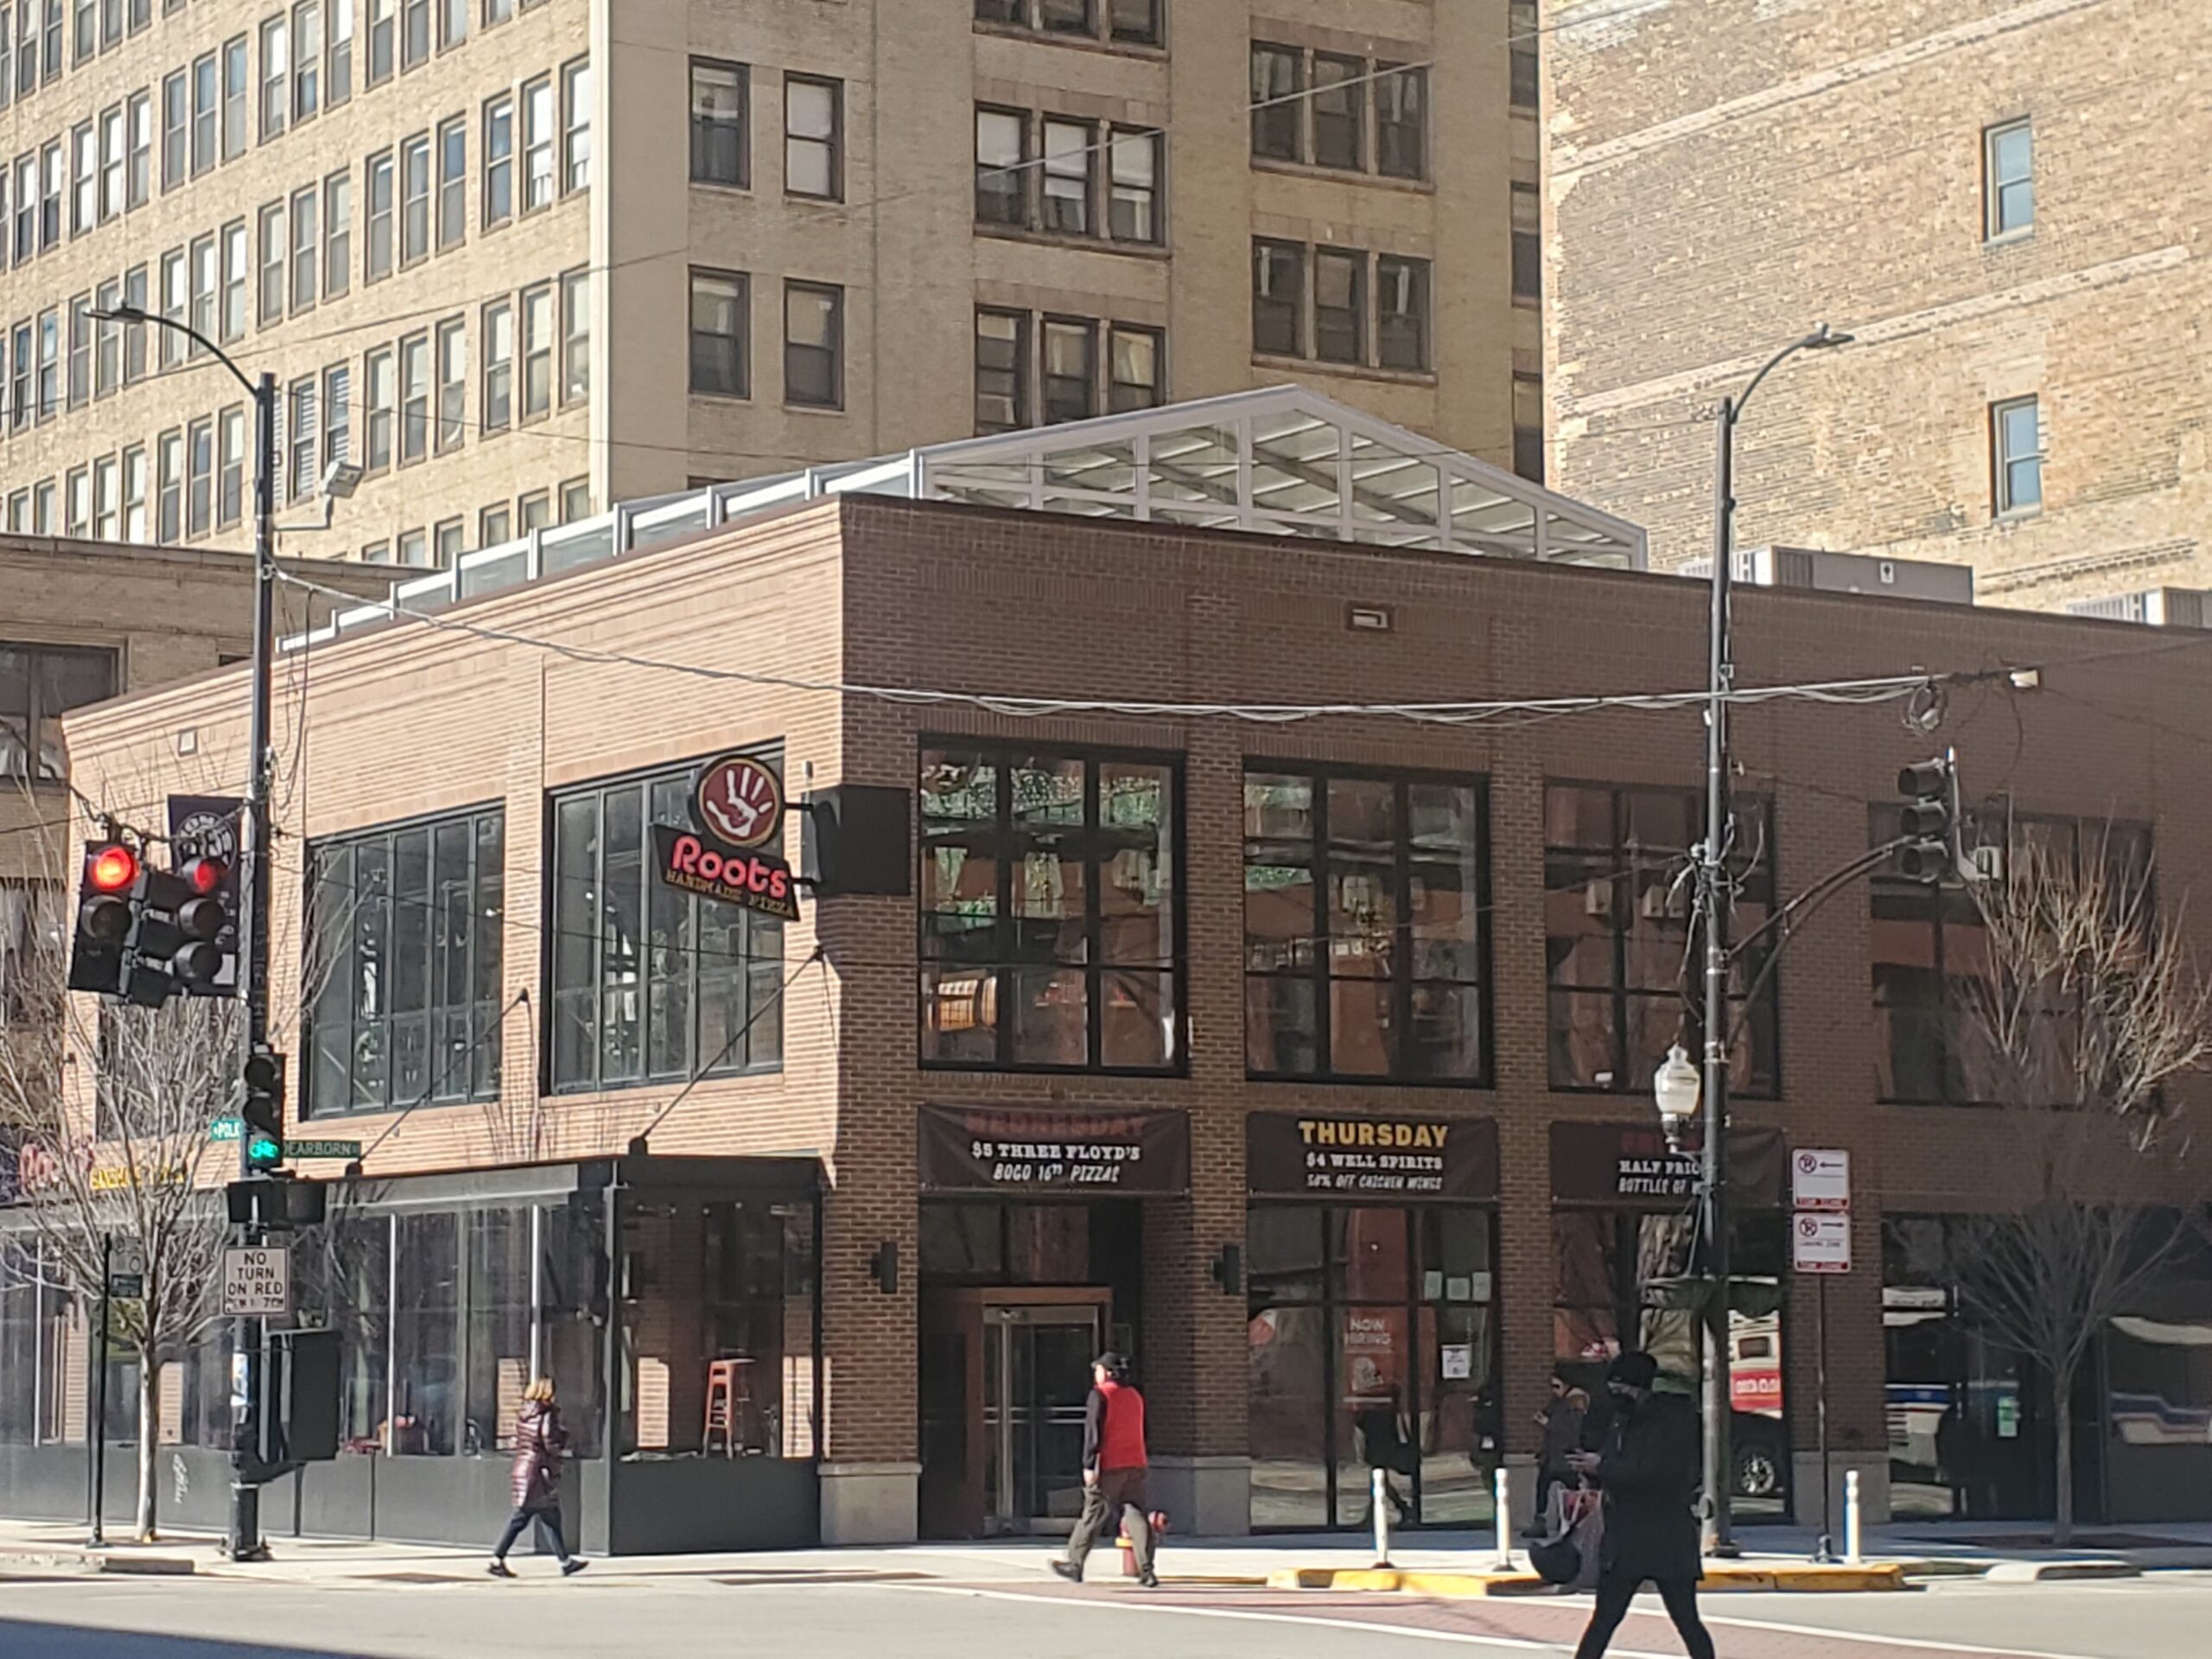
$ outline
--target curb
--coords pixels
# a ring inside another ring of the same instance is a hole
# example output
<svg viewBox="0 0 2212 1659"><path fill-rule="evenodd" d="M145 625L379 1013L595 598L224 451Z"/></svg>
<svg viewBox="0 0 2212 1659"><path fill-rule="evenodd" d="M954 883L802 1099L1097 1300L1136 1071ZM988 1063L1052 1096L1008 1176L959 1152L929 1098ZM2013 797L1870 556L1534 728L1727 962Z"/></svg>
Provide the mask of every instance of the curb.
<svg viewBox="0 0 2212 1659"><path fill-rule="evenodd" d="M1526 1571L1465 1572L1314 1567L1282 1569L1268 1576L1270 1588L1349 1592L1408 1593L1447 1599L1540 1593L1551 1587L1540 1577ZM1770 1568L1728 1567L1706 1572L1699 1588L1708 1593L1757 1591L1820 1593L1900 1592L1910 1589L1902 1564L1885 1562L1861 1566L1781 1566Z"/></svg>
<svg viewBox="0 0 2212 1659"><path fill-rule="evenodd" d="M1985 1575L1987 1581L2012 1583L2131 1579L2143 1577L2143 1567L2126 1560L2083 1559L2069 1560L2035 1561L2022 1560L1999 1562Z"/></svg>
<svg viewBox="0 0 2212 1659"><path fill-rule="evenodd" d="M160 1576L193 1576L198 1568L190 1557L152 1555L114 1554L100 1551L0 1551L0 1573L23 1571L61 1572L74 1575Z"/></svg>

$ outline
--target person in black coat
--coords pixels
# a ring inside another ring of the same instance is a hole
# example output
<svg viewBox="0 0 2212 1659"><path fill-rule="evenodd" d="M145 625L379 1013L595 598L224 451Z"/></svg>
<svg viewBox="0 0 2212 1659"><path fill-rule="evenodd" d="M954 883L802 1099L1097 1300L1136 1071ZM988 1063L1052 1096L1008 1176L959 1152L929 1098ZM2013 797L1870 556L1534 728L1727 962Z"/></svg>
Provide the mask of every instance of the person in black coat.
<svg viewBox="0 0 2212 1659"><path fill-rule="evenodd" d="M1715 1645L1699 1617L1695 1592L1702 1566L1695 1502L1700 1481L1700 1427L1688 1400L1654 1393L1657 1363L1646 1352L1620 1354L1607 1370L1607 1388L1614 1407L1601 1449L1571 1453L1569 1465L1604 1492L1605 1516L1595 1607L1577 1649L1576 1659L1600 1659L1643 1581L1653 1581L1691 1659L1713 1659Z"/></svg>

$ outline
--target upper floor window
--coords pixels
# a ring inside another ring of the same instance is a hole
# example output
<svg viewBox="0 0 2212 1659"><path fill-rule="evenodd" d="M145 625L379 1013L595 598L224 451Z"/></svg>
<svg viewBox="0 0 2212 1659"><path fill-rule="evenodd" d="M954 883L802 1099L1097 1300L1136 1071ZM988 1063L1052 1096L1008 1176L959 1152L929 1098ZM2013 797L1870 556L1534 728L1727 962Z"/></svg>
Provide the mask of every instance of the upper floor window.
<svg viewBox="0 0 2212 1659"><path fill-rule="evenodd" d="M963 744L925 748L920 759L921 1060L927 1065L1165 1071L1185 1064L1179 765L1163 757L1038 754L1012 748Z"/></svg>
<svg viewBox="0 0 2212 1659"><path fill-rule="evenodd" d="M690 178L697 182L744 188L750 186L748 128L749 68L745 65L694 58L690 65Z"/></svg>
<svg viewBox="0 0 2212 1659"><path fill-rule="evenodd" d="M1141 244L1156 244L1162 238L1159 193L1161 136L1157 131L1021 111L978 107L976 112L976 213L978 223Z"/></svg>
<svg viewBox="0 0 2212 1659"><path fill-rule="evenodd" d="M1096 415L1156 407L1164 401L1164 331L1134 324L1048 315L1038 320L1029 313L986 308L976 312L975 349L975 416L978 433L1016 430L1036 423L1031 411L1041 407L1044 423L1085 419Z"/></svg>
<svg viewBox="0 0 2212 1659"><path fill-rule="evenodd" d="M1057 37L1097 40L1121 45L1158 46L1163 42L1163 0L975 0L975 18L979 22L1037 32Z"/></svg>
<svg viewBox="0 0 2212 1659"><path fill-rule="evenodd" d="M1491 1072L1486 789L1474 779L1254 766L1243 779L1247 1069L1254 1075L1487 1084Z"/></svg>
<svg viewBox="0 0 2212 1659"><path fill-rule="evenodd" d="M1546 791L1545 906L1550 1082L1554 1088L1601 1090L1649 1096L1653 1074L1675 1043L1697 1048L1692 890L1686 875L1692 845L1701 838L1704 804L1695 790L1552 785ZM1771 1095L1778 1089L1777 989L1773 975L1762 975L1768 952L1744 950L1732 965L1729 988L1733 1087L1746 1094ZM1738 798L1729 864L1736 885L1735 927L1738 940L1749 939L1772 912L1775 887L1771 809L1764 800Z"/></svg>
<svg viewBox="0 0 2212 1659"><path fill-rule="evenodd" d="M1305 244L1255 238L1252 245L1252 347L1255 355L1302 358L1352 367L1427 372L1433 363L1431 262L1403 255L1373 255L1358 249L1310 248Z"/></svg>
<svg viewBox="0 0 2212 1659"><path fill-rule="evenodd" d="M1534 111L1538 106L1540 93L1540 29L1537 0L1509 0L1510 98L1512 107Z"/></svg>
<svg viewBox="0 0 2212 1659"><path fill-rule="evenodd" d="M1510 186L1511 222L1511 290L1514 299L1540 303L1542 293L1542 270L1541 203L1537 189L1534 185L1515 182Z"/></svg>
<svg viewBox="0 0 2212 1659"><path fill-rule="evenodd" d="M2034 213L2031 121L2024 119L1987 128L1983 134L1985 234L1990 240L2025 231L2032 226Z"/></svg>
<svg viewBox="0 0 2212 1659"><path fill-rule="evenodd" d="M692 774L686 768L565 791L553 798L553 914L547 944L552 1003L548 1061L549 1083L555 1091L587 1090L777 1068L782 1058L783 924L758 913L665 886L653 875L651 826L688 823Z"/></svg>
<svg viewBox="0 0 2212 1659"><path fill-rule="evenodd" d="M50 881L0 880L0 1028L52 1016L58 1013L66 947L63 928L64 893Z"/></svg>
<svg viewBox="0 0 2212 1659"><path fill-rule="evenodd" d="M2037 399L2031 397L1999 402L1991 406L1993 508L1999 517L2026 515L2041 510L2044 456Z"/></svg>
<svg viewBox="0 0 2212 1659"><path fill-rule="evenodd" d="M842 81L792 75L785 80L785 191L788 195L835 200L842 199Z"/></svg>
<svg viewBox="0 0 2212 1659"><path fill-rule="evenodd" d="M491 807L404 826L317 842L308 849L310 918L304 1104L308 1116L391 1109L495 1097L500 1084L504 955L505 811Z"/></svg>
<svg viewBox="0 0 2212 1659"><path fill-rule="evenodd" d="M1888 1102L1969 1103L1988 1098L1989 1068L1974 1051L1974 1020L1963 1018L1974 1006L1976 983L2005 965L1991 960L1987 925L1974 893L1960 881L1923 882L1883 868L1871 877L1869 950L1874 1017L1877 1097ZM2016 815L2001 804L1971 817L1963 831L1968 844L2014 852L2029 847L2064 870L2101 861L2110 873L2114 893L2141 894L2152 872L2152 836L2145 825ZM1899 808L1885 803L1872 809L1870 844L1878 846L1898 837Z"/></svg>
<svg viewBox="0 0 2212 1659"><path fill-rule="evenodd" d="M112 698L118 691L118 655L111 651L0 641L0 778L35 780L60 779L67 771L60 718L67 711Z"/></svg>
<svg viewBox="0 0 2212 1659"><path fill-rule="evenodd" d="M1427 70L1419 67L1278 43L1254 41L1250 48L1250 153L1256 158L1412 180L1427 178Z"/></svg>

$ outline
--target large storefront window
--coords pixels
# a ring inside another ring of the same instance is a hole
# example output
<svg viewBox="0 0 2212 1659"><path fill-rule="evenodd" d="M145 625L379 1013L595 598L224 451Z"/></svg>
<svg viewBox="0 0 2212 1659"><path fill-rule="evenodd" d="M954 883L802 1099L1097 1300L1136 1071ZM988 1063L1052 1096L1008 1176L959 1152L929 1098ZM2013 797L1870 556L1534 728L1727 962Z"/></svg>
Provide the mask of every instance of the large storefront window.
<svg viewBox="0 0 2212 1659"><path fill-rule="evenodd" d="M1165 758L1035 754L1012 749L946 746L921 753L921 1058L926 1065L1167 1071L1183 1065L1180 880L1177 858L1180 769Z"/></svg>
<svg viewBox="0 0 2212 1659"><path fill-rule="evenodd" d="M1642 1349L1659 1361L1662 1387L1697 1397L1704 1363L1707 1291L1697 1241L1700 1161L1694 1148L1670 1151L1656 1126L1558 1122L1552 1126L1554 1362L1596 1400L1603 1399L1605 1366L1624 1350ZM1777 1131L1745 1125L1731 1135L1730 1447L1737 1515L1743 1519L1783 1519L1788 1513L1792 1463L1786 1391L1787 1236L1782 1211L1783 1142Z"/></svg>
<svg viewBox="0 0 2212 1659"><path fill-rule="evenodd" d="M493 809L315 843L309 854L312 916L307 1110L314 1116L488 1098L499 1091L504 930L505 812Z"/></svg>
<svg viewBox="0 0 2212 1659"><path fill-rule="evenodd" d="M691 771L684 769L563 792L553 801L554 912L547 945L553 1007L550 1047L550 1084L556 1091L591 1090L776 1068L782 1060L782 923L741 907L683 893L656 880L650 850L652 825L689 823ZM766 764L780 771L780 756L765 755ZM781 830L765 849L780 852Z"/></svg>
<svg viewBox="0 0 2212 1659"><path fill-rule="evenodd" d="M1973 893L1958 882L1924 883L1905 879L1885 868L1872 876L1870 946L1878 1097L1885 1101L1923 1103L1970 1103L1987 1091L1976 1074L1985 1070L1967 1049L1971 1025L1960 1020L1976 983L1990 973L1986 924ZM2103 860L2121 891L2135 891L2148 877L2153 853L2147 827L2014 815L1999 804L1976 814L1967 832L1976 843L1996 850L2033 845L2077 868L2082 860ZM1898 836L1898 808L1885 804L1872 808L1871 843L1881 845Z"/></svg>
<svg viewBox="0 0 2212 1659"><path fill-rule="evenodd" d="M1248 1208L1246 1244L1253 1524L1262 1529L1368 1525L1376 1470L1401 1518L1464 1526L1489 1519L1499 1437L1496 1209L1499 1154L1492 1121L1255 1114L1247 1120Z"/></svg>
<svg viewBox="0 0 2212 1659"><path fill-rule="evenodd" d="M1494 1216L1489 1207L1287 1205L1254 1204L1247 1217L1250 1452L1253 1461L1253 1524L1262 1529L1369 1525L1373 1469L1382 1469L1403 1519L1417 1516L1424 1524L1468 1525L1489 1519L1497 1443Z"/></svg>
<svg viewBox="0 0 2212 1659"><path fill-rule="evenodd" d="M1252 1075L1487 1084L1490 1073L1485 790L1478 781L1255 767L1245 775L1246 1066Z"/></svg>
<svg viewBox="0 0 2212 1659"><path fill-rule="evenodd" d="M1546 791L1545 895L1551 1082L1554 1087L1649 1095L1651 1077L1672 1045L1688 1040L1696 1020L1692 887L1686 874L1692 845L1702 837L1703 802L1691 791L1554 784ZM1778 1090L1777 989L1770 975L1745 1015L1745 1000L1768 960L1765 948L1741 950L1730 972L1731 1020L1743 1028L1733 1050L1732 1085L1738 1093L1769 1096ZM1766 802L1742 797L1735 802L1736 836L1728 861L1737 885L1735 925L1738 939L1748 939L1771 913L1775 888L1772 812Z"/></svg>
<svg viewBox="0 0 2212 1659"><path fill-rule="evenodd" d="M817 1207L810 1201L649 1199L641 1195L627 1205L624 1232L631 1284L624 1368L634 1453L649 1457L694 1454L804 1459L818 1452Z"/></svg>
<svg viewBox="0 0 2212 1659"><path fill-rule="evenodd" d="M82 1388L82 1332L73 1332L69 1298L60 1284L60 1264L32 1237L0 1238L0 1444L54 1444L69 1438L69 1400L73 1386Z"/></svg>

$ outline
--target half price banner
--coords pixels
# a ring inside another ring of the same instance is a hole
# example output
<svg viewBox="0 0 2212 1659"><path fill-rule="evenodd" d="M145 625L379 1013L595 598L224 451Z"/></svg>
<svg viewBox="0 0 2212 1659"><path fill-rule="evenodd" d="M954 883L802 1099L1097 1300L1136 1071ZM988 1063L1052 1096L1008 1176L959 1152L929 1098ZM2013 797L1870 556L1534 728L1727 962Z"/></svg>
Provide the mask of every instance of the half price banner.
<svg viewBox="0 0 2212 1659"><path fill-rule="evenodd" d="M1179 1195L1188 1190L1191 1162L1187 1116L1181 1112L1096 1113L1072 1111L1034 1112L925 1107L919 1114L918 1173L922 1192L938 1193L1113 1195Z"/></svg>

